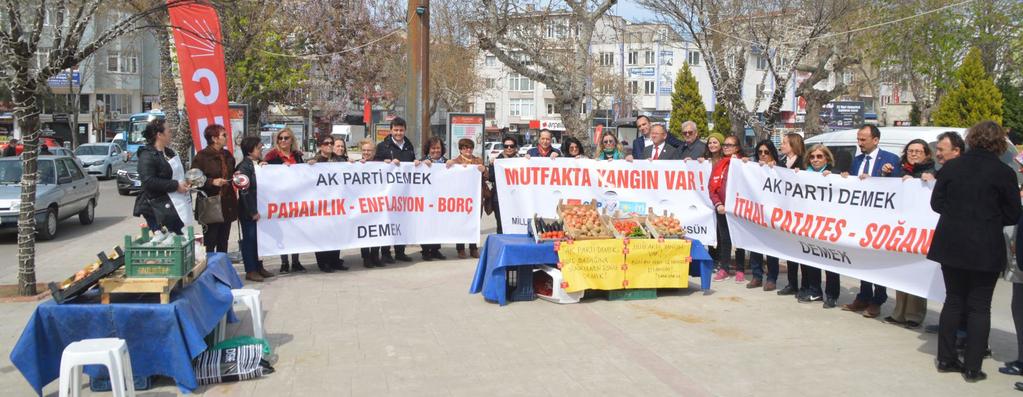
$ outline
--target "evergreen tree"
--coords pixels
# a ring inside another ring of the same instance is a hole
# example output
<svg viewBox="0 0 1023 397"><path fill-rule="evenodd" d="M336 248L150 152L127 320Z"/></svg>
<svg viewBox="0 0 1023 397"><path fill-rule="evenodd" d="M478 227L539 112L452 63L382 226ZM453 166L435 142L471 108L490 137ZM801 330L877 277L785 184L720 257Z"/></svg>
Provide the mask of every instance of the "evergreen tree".
<svg viewBox="0 0 1023 397"><path fill-rule="evenodd" d="M1003 97L1003 121L1002 125L1006 128L1010 129L1010 139L1017 144L1023 142L1023 93L1020 87L1013 85L1008 76L1003 76L998 82L998 87Z"/></svg>
<svg viewBox="0 0 1023 397"><path fill-rule="evenodd" d="M956 73L956 83L952 90L942 99L932 119L933 124L937 126L958 127L969 127L981 121L990 120L1001 124L1003 120L1003 100L1002 93L985 71L980 51L974 47L968 54Z"/></svg>
<svg viewBox="0 0 1023 397"><path fill-rule="evenodd" d="M712 116L712 120L714 124L713 131L721 134L727 137L732 133L732 127L729 115L725 105L719 101L715 103L715 108Z"/></svg>
<svg viewBox="0 0 1023 397"><path fill-rule="evenodd" d="M706 109L699 91L698 82L692 73L688 63L684 63L683 68L678 71L672 94L672 108L669 126L670 133L681 138L681 124L689 119L695 122L701 136L708 136Z"/></svg>

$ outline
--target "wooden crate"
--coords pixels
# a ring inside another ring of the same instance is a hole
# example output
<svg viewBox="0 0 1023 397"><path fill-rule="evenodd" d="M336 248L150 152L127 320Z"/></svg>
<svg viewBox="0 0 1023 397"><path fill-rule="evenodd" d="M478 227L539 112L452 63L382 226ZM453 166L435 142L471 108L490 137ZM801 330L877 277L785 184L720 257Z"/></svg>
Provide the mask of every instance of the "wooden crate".
<svg viewBox="0 0 1023 397"><path fill-rule="evenodd" d="M565 225L564 229L568 238L575 240L611 239L615 237L612 231L608 226L606 222L602 221L598 223L602 229L598 236L590 236L582 237L578 235L578 231ZM591 201L590 205L574 205L564 204L563 200L559 200L557 207L557 212L560 219L564 222L565 218L564 214L569 209L579 207L590 207L593 211L599 215L599 213L596 208L596 201Z"/></svg>
<svg viewBox="0 0 1023 397"><path fill-rule="evenodd" d="M100 280L101 300L103 304L111 304L111 295L124 294L151 294L158 295L161 304L166 304L170 302L170 295L177 288L186 286L195 281L206 270L206 262L204 258L182 277L142 278L126 277L123 272L118 272L114 276Z"/></svg>
<svg viewBox="0 0 1023 397"><path fill-rule="evenodd" d="M646 229L654 238L675 239L680 239L685 238L685 229L681 230L682 234L672 235L661 235L657 229L653 226L652 221L657 218L662 217L674 217L674 213L670 214L665 210L661 216L655 214L652 208L648 208L648 214L645 220L644 225Z"/></svg>
<svg viewBox="0 0 1023 397"><path fill-rule="evenodd" d="M647 226L646 218L633 216L622 216L621 212L616 210L614 213L609 215L605 214L604 218L609 229L613 232L615 237L621 239L625 238L636 239L647 239L652 237L652 234ZM618 231L614 226L614 221L624 221L622 220L632 221L644 231L644 236L629 236Z"/></svg>

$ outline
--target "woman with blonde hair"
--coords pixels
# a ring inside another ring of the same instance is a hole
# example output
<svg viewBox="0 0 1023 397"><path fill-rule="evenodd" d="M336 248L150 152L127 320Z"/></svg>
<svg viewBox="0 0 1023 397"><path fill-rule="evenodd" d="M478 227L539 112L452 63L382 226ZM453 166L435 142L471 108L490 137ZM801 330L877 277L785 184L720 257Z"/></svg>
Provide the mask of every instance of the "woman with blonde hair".
<svg viewBox="0 0 1023 397"><path fill-rule="evenodd" d="M299 152L297 141L293 132L288 128L283 128L274 135L274 141L273 146L264 156L264 161L269 164L277 164L292 165L303 162L301 150ZM306 270L299 260L299 254L292 254L290 263L287 255L280 255L282 266L279 273L288 273L292 270L299 272L303 272Z"/></svg>
<svg viewBox="0 0 1023 397"><path fill-rule="evenodd" d="M625 155L621 146L614 132L609 130L603 132L600 141L600 145L593 159L600 160L615 160L624 159Z"/></svg>
<svg viewBox="0 0 1023 397"><path fill-rule="evenodd" d="M825 146L821 144L816 144L807 152L803 161L806 165L805 171L818 172L829 175L835 166L835 158L831 151ZM825 271L825 287L823 293L823 308L827 309L836 307L838 296L840 292L840 277L836 272ZM804 264L801 266L803 270L803 280L808 292L805 296L821 296L821 269ZM811 301L805 298L801 302L807 303Z"/></svg>

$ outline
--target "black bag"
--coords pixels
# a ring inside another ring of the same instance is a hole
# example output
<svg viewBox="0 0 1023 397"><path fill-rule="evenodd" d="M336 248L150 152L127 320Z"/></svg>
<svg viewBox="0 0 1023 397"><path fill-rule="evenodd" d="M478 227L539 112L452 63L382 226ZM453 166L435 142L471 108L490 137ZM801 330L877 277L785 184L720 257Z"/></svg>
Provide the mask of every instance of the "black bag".
<svg viewBox="0 0 1023 397"><path fill-rule="evenodd" d="M194 371L199 384L204 385L237 381L257 378L274 372L273 367L263 357L263 345L252 344L222 349L205 351L193 360Z"/></svg>

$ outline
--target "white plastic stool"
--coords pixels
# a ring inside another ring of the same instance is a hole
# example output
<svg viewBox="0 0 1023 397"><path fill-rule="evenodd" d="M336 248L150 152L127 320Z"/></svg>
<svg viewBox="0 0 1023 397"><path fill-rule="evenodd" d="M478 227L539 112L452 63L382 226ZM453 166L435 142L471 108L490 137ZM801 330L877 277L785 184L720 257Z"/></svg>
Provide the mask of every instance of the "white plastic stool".
<svg viewBox="0 0 1023 397"><path fill-rule="evenodd" d="M243 305L247 307L251 314L253 327L253 336L260 339L263 339L262 313L260 299L260 291L253 289L233 289L232 292L233 297L232 310L234 305ZM225 340L226 335L226 315L219 323L217 337L218 342Z"/></svg>
<svg viewBox="0 0 1023 397"><path fill-rule="evenodd" d="M103 338L99 339L88 339L72 343L64 349L60 363L59 392L59 397L80 396L82 366L87 365L103 365L107 367L110 376L113 395L117 397L135 397L134 381L129 354L124 340L116 338Z"/></svg>

